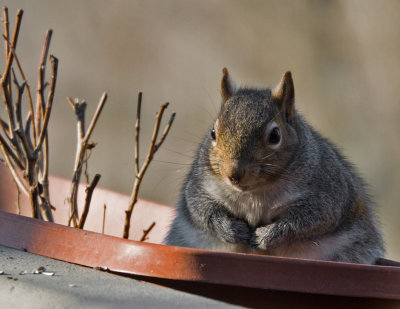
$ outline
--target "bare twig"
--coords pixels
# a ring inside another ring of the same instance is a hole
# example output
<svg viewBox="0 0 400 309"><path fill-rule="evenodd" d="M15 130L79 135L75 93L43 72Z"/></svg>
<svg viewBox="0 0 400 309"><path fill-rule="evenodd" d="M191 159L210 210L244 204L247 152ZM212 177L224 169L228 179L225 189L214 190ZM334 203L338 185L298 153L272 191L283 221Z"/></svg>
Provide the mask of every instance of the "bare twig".
<svg viewBox="0 0 400 309"><path fill-rule="evenodd" d="M48 93L47 104L41 108L44 113L43 118L43 123L41 128L36 133L40 133L34 153L34 157L40 152L42 152L42 158L40 163L41 171L40 175L38 175L39 181L42 187L42 191L40 193L40 197L44 202L40 204L42 209L43 214L47 217L49 217L48 221L53 221L51 211L52 207L50 203L49 189L48 174L49 163L48 144L48 136L47 129L50 116L52 108L57 78L58 70L58 59L54 56L50 54L51 71L52 73L50 83L50 88ZM47 38L50 32L50 38L52 33L50 29L47 34L46 39L44 46L47 46L44 50L46 50L46 56L48 50L48 45L51 40ZM44 90L42 87L40 96L38 97L43 98L44 96ZM37 104L44 104L44 101L42 101ZM44 69L42 73L44 77Z"/></svg>
<svg viewBox="0 0 400 309"><path fill-rule="evenodd" d="M7 122L0 118L0 128L4 133L6 136L8 140L10 140L9 127Z"/></svg>
<svg viewBox="0 0 400 309"><path fill-rule="evenodd" d="M139 173L139 145L140 125L140 120L142 100L142 92L139 92L138 96L137 107L136 127L135 138L135 170L137 176Z"/></svg>
<svg viewBox="0 0 400 309"><path fill-rule="evenodd" d="M2 119L0 119L0 128L9 139L9 127L7 122Z"/></svg>
<svg viewBox="0 0 400 309"><path fill-rule="evenodd" d="M9 38L9 26L8 13L8 9L9 8L5 7L3 9L3 18L4 30L4 34L7 39ZM6 55L5 53L6 58L6 62L9 54L9 48L7 42L5 47L6 51Z"/></svg>
<svg viewBox="0 0 400 309"><path fill-rule="evenodd" d="M160 125L164 111L168 106L169 102L161 105L159 111L156 116L156 119L150 144L148 153L144 162L140 170L136 175L134 184L132 192L130 199L128 208L125 212L125 223L124 227L123 238L129 238L130 222L131 218L134 207L137 201L138 194L142 179L146 171L156 152L164 141L175 118L175 113L172 114L169 120L168 124L164 130L162 136L158 142L157 141ZM141 96L138 96L138 104L141 104ZM136 119L136 123L140 123L140 119ZM140 113L137 113L137 118L140 118ZM137 134L140 134L139 129L137 127ZM135 139L138 141L138 138ZM136 163L136 157L135 160Z"/></svg>
<svg viewBox="0 0 400 309"><path fill-rule="evenodd" d="M20 199L20 195L21 193L18 185L15 181L14 179L15 185L16 183L17 195L17 214L19 215L21 214Z"/></svg>
<svg viewBox="0 0 400 309"><path fill-rule="evenodd" d="M17 128L23 130L22 116L22 112L21 103L22 97L24 90L25 84L25 80L20 86L15 75L15 73L13 69L12 71L13 75L13 79L14 83L17 88L18 92L17 99L14 104L14 111L16 116Z"/></svg>
<svg viewBox="0 0 400 309"><path fill-rule="evenodd" d="M6 47L6 54L8 58L6 64L6 68L2 77L1 82L3 90L3 97L8 99L9 101L4 100L8 109L12 101L12 91L11 82L9 77L11 68L13 61L13 54L9 52L7 45ZM12 41L11 45L15 48L17 44L18 37L23 14L23 10L18 10L13 35ZM4 15L5 23L4 22L5 29L5 35L8 39L9 35L8 20L8 9L4 7L3 13L4 11ZM13 120L9 110L6 111L9 113L9 121ZM14 123L10 123L11 130L13 130ZM12 134L11 132L11 136L13 136Z"/></svg>
<svg viewBox="0 0 400 309"><path fill-rule="evenodd" d="M50 87L50 91L48 97L48 101L45 110L42 128L41 127L39 138L37 144L35 148L35 152L38 152L41 148L45 137L47 133L47 129L48 123L50 116L54 96L54 92L57 78L58 66L58 59L52 55L50 55L50 58L52 66L52 74Z"/></svg>
<svg viewBox="0 0 400 309"><path fill-rule="evenodd" d="M12 140L14 136L13 132L15 128L15 119L14 117L12 103L11 88L9 88L9 76L11 69L11 65L13 57L13 53L9 53L6 68L0 81L1 85L3 98L3 102L5 103L5 106L8 118L9 132L9 138Z"/></svg>
<svg viewBox="0 0 400 309"><path fill-rule="evenodd" d="M4 151L8 154L17 165L19 169L23 170L25 167L22 160L21 159L9 146L3 137L0 134L0 144L3 148L4 146Z"/></svg>
<svg viewBox="0 0 400 309"><path fill-rule="evenodd" d="M96 124L103 108L106 102L107 98L107 94L108 93L104 92L101 98L95 113L90 124L88 129L83 140L83 142L87 144L90 138Z"/></svg>
<svg viewBox="0 0 400 309"><path fill-rule="evenodd" d="M173 113L170 118L168 123L163 132L162 135L161 139L154 145L154 152L156 152L160 146L161 146L165 139L171 127L176 115L177 114Z"/></svg>
<svg viewBox="0 0 400 309"><path fill-rule="evenodd" d="M106 208L107 208L106 204L104 204L103 213L102 228L102 234L104 234L105 226L106 212Z"/></svg>
<svg viewBox="0 0 400 309"><path fill-rule="evenodd" d="M79 226L78 219L77 198L77 194L81 175L84 162L85 162L85 154L88 148L93 148L93 144L89 144L89 140L99 117L107 99L107 93L103 93L98 105L95 113L92 119L88 129L85 134L85 119L86 103L84 102L78 103L80 102L74 103L69 97L67 100L73 109L77 117L77 134L78 138L77 145L77 149L74 168L74 174L73 174L71 190L69 201L70 205L70 217L68 223L70 226L72 221L74 227Z"/></svg>
<svg viewBox="0 0 400 309"><path fill-rule="evenodd" d="M0 148L1 150L7 166L9 168L10 172L12 175L15 182L19 187L22 191L22 192L28 196L29 196L29 191L24 184L24 183L19 176L12 163L9 157L9 153L6 150L4 146L4 144L0 143Z"/></svg>
<svg viewBox="0 0 400 309"><path fill-rule="evenodd" d="M154 221L149 227L148 229L144 230L143 229L143 234L140 240L141 241L145 241L147 238L147 236L154 227L156 223Z"/></svg>
<svg viewBox="0 0 400 309"><path fill-rule="evenodd" d="M23 10L18 10L13 35L13 37L10 45L14 47L12 48L16 48L21 23L23 14ZM8 76L9 78L10 70L13 60L13 54L7 52L8 56L6 67L4 74L2 78L2 81L7 80ZM4 15L7 15L8 15L8 11L5 7L4 11ZM8 39L8 34L6 34L6 35ZM7 16L7 20L8 20L8 16Z"/></svg>
<svg viewBox="0 0 400 309"><path fill-rule="evenodd" d="M88 167L88 159L86 155L86 158L84 160L85 164L83 165L85 165L84 174L86 182L89 182L90 176L89 178Z"/></svg>
<svg viewBox="0 0 400 309"><path fill-rule="evenodd" d="M16 135L20 143L21 145L22 143L22 152L23 156L25 159L25 166L28 168L34 164L33 162L37 159L33 157L32 153L26 138L21 129L16 129L18 130L15 130Z"/></svg>
<svg viewBox="0 0 400 309"><path fill-rule="evenodd" d="M43 190L41 195L43 200L47 202L42 204L45 206L51 207L49 200L48 175L49 154L48 147L48 140L47 127L52 105L58 68L58 59L50 55L50 59L52 67L52 74L50 91L49 91L47 104L45 107L45 101L44 94L46 85L45 78L46 62L52 35L52 31L51 29L47 31L44 42L38 71L38 81L36 107L36 117L32 112L32 117L37 119L32 122L35 127L33 130L35 144L35 155L40 151L42 154L42 159L40 164L41 170L40 180ZM48 211L45 213L49 213L49 209Z"/></svg>
<svg viewBox="0 0 400 309"><path fill-rule="evenodd" d="M100 180L101 176L100 174L96 174L91 183L86 189L86 197L84 207L79 223L78 228L83 229L89 210L91 200L93 192L99 180Z"/></svg>
<svg viewBox="0 0 400 309"><path fill-rule="evenodd" d="M9 35L9 26L8 13L8 9L9 8L5 7L3 9L3 14L4 34L3 36L7 38L8 41ZM6 44L5 48L5 52L6 62L7 62L9 55L9 48L7 45L7 43L4 44ZM11 82L9 78L8 81L8 90L11 94Z"/></svg>
<svg viewBox="0 0 400 309"><path fill-rule="evenodd" d="M85 151L83 147L82 141L84 137L85 133L85 116L86 104L84 101L75 103L69 98L66 99L70 104L74 111L77 117L77 146L73 177L72 178L72 182L71 191L69 199L70 207L70 217L68 223L69 226L72 220L74 226L76 227L78 218L77 205L77 194L80 180L80 176L82 168L82 162Z"/></svg>
<svg viewBox="0 0 400 309"><path fill-rule="evenodd" d="M7 37L8 36L3 35L4 40L5 39L6 43L8 46L10 51L13 53L15 61L24 83L27 92L30 111L30 120L32 123L33 137L34 141L34 145L36 145L36 132L35 119L36 118L31 115L34 115L33 102L29 84L28 83L24 73L18 57L17 56L13 47L9 41Z"/></svg>
<svg viewBox="0 0 400 309"><path fill-rule="evenodd" d="M40 130L41 120L44 115L44 103L45 73L46 62L52 35L52 30L48 30L45 39L42 50L38 73L39 73L38 78L37 96L36 105L36 122L35 120L36 128L36 134L39 134Z"/></svg>
<svg viewBox="0 0 400 309"><path fill-rule="evenodd" d="M32 115L31 117L31 113L29 113L26 118L25 121L25 134L26 136L30 136L31 121Z"/></svg>

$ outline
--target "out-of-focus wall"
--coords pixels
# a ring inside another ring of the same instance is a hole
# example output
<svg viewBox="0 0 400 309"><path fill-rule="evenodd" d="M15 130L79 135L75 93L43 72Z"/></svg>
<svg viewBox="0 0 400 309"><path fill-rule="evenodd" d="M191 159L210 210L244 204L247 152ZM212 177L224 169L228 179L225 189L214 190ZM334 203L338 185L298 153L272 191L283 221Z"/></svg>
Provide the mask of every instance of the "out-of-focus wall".
<svg viewBox="0 0 400 309"><path fill-rule="evenodd" d="M143 182L141 197L174 205L182 181L199 143L210 127L216 114L220 100L219 89L222 68L226 66L239 84L260 86L275 85L286 69L292 71L296 88L297 107L318 130L337 144L356 166L370 185L377 204L387 244L389 258L400 259L400 245L398 238L400 231L400 145L399 141L400 125L400 2L396 1L199 1L133 1L77 0L61 1L39 0L4 0L1 4L8 6L13 23L17 8L25 10L17 51L31 85L36 85L37 67L45 31L49 28L55 30L50 51L60 59L59 75L52 118L50 125L51 173L67 177L71 176L75 150L75 120L73 112L65 100L67 96L83 98L89 103L87 116L92 115L103 90L108 91L109 99L92 138L97 144L90 160L90 174L99 173L103 176L99 185L129 194L133 181L135 104L138 90L144 93L142 141L147 143L151 133L155 113L160 103L171 102L167 112L177 111L177 117L169 136L153 162ZM142 159L147 151L147 144L141 147ZM4 54L2 50L0 64L4 65Z"/></svg>

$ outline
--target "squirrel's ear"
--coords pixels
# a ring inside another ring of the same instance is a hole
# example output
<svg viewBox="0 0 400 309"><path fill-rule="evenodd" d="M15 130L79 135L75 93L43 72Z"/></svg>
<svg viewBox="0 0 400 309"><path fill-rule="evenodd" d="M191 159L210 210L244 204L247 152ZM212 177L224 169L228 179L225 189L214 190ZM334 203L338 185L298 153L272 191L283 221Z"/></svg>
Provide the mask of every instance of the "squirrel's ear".
<svg viewBox="0 0 400 309"><path fill-rule="evenodd" d="M288 120L294 116L294 98L295 100L294 86L291 72L287 71L283 76L280 82L272 91L271 95L272 99L277 100L279 105L283 109Z"/></svg>
<svg viewBox="0 0 400 309"><path fill-rule="evenodd" d="M228 100L232 95L234 95L237 89L237 87L236 85L231 78L227 69L225 68L223 68L223 75L221 83L221 95L224 102Z"/></svg>

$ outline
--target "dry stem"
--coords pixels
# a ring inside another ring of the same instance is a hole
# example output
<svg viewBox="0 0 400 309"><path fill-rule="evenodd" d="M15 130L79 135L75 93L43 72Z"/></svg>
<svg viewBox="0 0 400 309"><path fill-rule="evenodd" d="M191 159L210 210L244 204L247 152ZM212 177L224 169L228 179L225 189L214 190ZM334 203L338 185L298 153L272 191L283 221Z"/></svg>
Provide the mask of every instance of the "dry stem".
<svg viewBox="0 0 400 309"><path fill-rule="evenodd" d="M93 192L100 179L101 175L100 174L96 174L91 183L86 189L85 191L86 193L86 197L84 207L79 223L78 228L83 229L89 210L91 200Z"/></svg>
<svg viewBox="0 0 400 309"><path fill-rule="evenodd" d="M157 141L160 125L164 111L168 106L169 102L161 105L158 113L157 114L150 145L148 153L140 171L138 167L136 169L136 162L138 162L138 145L136 145L135 156L135 169L137 170L134 184L132 192L130 199L128 209L124 212L126 213L124 229L123 238L129 238L130 222L132 213L135 205L137 201L138 193L143 177L146 171L156 152L164 141L168 133L173 122L175 117L175 113L172 114L167 125L164 130L160 139L157 143ZM141 92L138 97L138 103L136 121L136 142L138 143L139 139L140 129L140 113L142 101L142 97Z"/></svg>
<svg viewBox="0 0 400 309"><path fill-rule="evenodd" d="M139 139L140 125L140 121L142 98L142 92L139 92L138 97L137 109L137 113L135 129L136 129L135 136L135 170L137 176L139 173Z"/></svg>
<svg viewBox="0 0 400 309"><path fill-rule="evenodd" d="M145 241L147 238L147 236L154 227L156 223L154 221L149 227L148 229L144 230L143 229L143 234L140 240L141 241Z"/></svg>
<svg viewBox="0 0 400 309"><path fill-rule="evenodd" d="M78 220L77 197L78 189L82 171L83 165L85 162L85 154L88 149L93 147L93 145L89 144L89 140L99 117L107 99L107 93L103 93L98 105L95 113L92 119L88 129L85 134L85 120L86 102L80 102L74 103L71 98L67 98L77 117L77 149L74 168L74 172L73 176L72 181L71 191L69 199L70 205L70 217L68 223L69 226L72 223L75 228L79 226Z"/></svg>
<svg viewBox="0 0 400 309"><path fill-rule="evenodd" d="M104 205L103 213L102 228L102 234L104 234L105 226L106 213L106 209L107 207L105 203Z"/></svg>
<svg viewBox="0 0 400 309"><path fill-rule="evenodd" d="M35 117L32 117L34 114L33 102L29 84L22 69L19 59L13 47L9 41L7 36L3 34L3 38L4 38L9 49L13 54L16 63L19 71L24 83L27 93L28 97L28 101L30 110L30 115L29 113L28 117L32 123L33 137L34 141L34 145L36 145L36 134Z"/></svg>

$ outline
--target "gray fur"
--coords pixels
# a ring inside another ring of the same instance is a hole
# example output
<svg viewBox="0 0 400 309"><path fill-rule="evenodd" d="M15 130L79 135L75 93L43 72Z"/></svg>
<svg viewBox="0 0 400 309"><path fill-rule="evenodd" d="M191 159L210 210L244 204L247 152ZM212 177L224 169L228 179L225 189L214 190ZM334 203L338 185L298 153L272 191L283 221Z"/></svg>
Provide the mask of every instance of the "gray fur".
<svg viewBox="0 0 400 309"><path fill-rule="evenodd" d="M222 155L213 155L212 139L209 133L200 146L196 157L184 184L177 206L177 215L164 242L171 245L216 250L255 253L284 256L371 264L384 255L384 247L371 200L366 192L364 183L349 163L330 142L313 130L291 105L283 106L274 97L274 90L240 88L223 102L218 119L220 148L225 150ZM269 151L264 166L279 166L279 170L264 174L263 168L257 165L264 146L263 133L267 125L278 118L285 144L280 151ZM224 163L233 166L231 162L238 162L249 175L247 182L252 183L260 180L262 184L254 190L246 191L237 190L220 172ZM291 115L285 108L293 109Z"/></svg>

